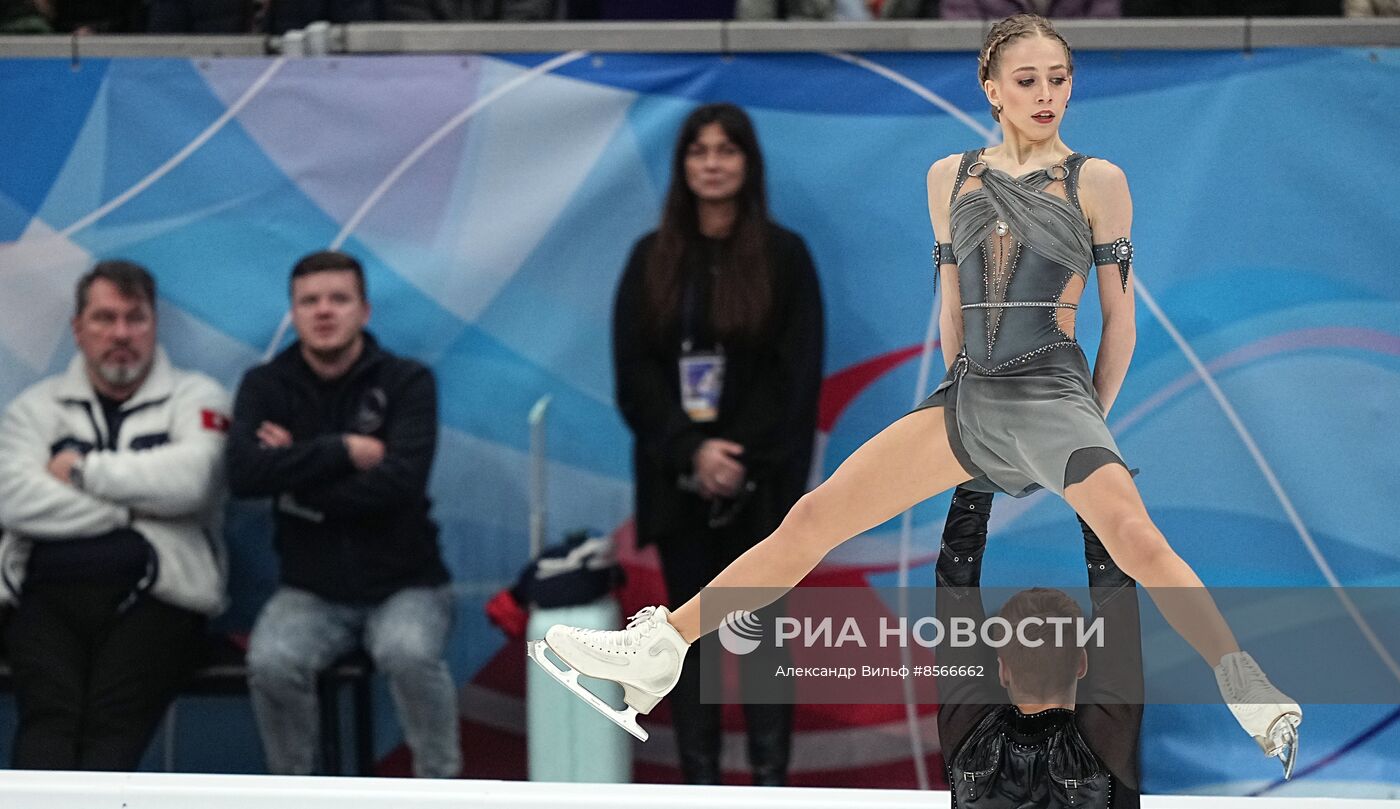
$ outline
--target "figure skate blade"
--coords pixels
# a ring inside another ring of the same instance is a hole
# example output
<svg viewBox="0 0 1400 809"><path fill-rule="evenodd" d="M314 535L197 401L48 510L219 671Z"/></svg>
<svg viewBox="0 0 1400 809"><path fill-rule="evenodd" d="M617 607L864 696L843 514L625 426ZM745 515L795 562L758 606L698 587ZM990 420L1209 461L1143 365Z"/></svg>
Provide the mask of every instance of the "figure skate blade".
<svg viewBox="0 0 1400 809"><path fill-rule="evenodd" d="M637 710L629 706L624 710L617 710L583 686L579 681L578 671L561 669L546 656L545 651L549 648L545 640L527 641L527 654L533 661L544 669L548 674L614 723L642 741L648 741L649 734L637 721Z"/></svg>
<svg viewBox="0 0 1400 809"><path fill-rule="evenodd" d="M1292 712L1278 718L1270 728L1268 739L1255 737L1267 756L1279 758L1284 769L1284 780L1290 780L1298 755L1300 717Z"/></svg>

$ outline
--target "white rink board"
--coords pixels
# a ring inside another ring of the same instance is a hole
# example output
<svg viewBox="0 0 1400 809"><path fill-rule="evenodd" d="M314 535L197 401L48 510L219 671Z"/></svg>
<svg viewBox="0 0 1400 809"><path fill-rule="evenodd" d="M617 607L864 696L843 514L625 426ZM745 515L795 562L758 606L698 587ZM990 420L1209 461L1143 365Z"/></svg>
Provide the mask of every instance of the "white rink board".
<svg viewBox="0 0 1400 809"><path fill-rule="evenodd" d="M700 787L668 785L545 783L474 780L434 781L391 779L138 773L134 774L4 771L0 773L0 807L19 809L300 809L410 809L417 807L552 809L622 809L626 807L680 809L719 807L726 809L838 809L866 808L939 809L949 806L948 793L893 790L726 787ZM1238 798L1183 796L1146 796L1142 803L1144 809L1373 809L1400 804L1396 801L1310 798Z"/></svg>

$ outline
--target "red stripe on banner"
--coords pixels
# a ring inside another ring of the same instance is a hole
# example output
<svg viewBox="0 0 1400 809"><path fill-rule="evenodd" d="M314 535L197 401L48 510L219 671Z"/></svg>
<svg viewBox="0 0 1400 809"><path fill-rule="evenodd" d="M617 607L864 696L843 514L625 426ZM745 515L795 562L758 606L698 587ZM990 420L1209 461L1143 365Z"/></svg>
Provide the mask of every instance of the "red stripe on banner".
<svg viewBox="0 0 1400 809"><path fill-rule="evenodd" d="M820 432L830 432L844 411L854 399L873 383L888 372L911 358L922 354L923 347L919 345L896 350L844 369L827 377L823 384L819 405L818 428Z"/></svg>

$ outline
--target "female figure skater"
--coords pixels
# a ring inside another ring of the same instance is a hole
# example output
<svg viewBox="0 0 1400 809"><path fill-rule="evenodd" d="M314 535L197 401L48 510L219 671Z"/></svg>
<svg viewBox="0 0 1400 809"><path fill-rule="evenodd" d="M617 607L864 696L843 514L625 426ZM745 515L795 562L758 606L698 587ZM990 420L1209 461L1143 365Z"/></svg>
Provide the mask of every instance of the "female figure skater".
<svg viewBox="0 0 1400 809"><path fill-rule="evenodd" d="M776 588L769 596L745 589L765 603L799 582L832 548L938 493L968 481L1020 496L1042 486L1058 493L1092 527L1122 571L1146 587L1164 616L1214 670L1222 695L1240 725L1289 772L1295 756L1301 708L1272 685L1237 641L1197 576L1169 545L1150 518L1105 422L1128 367L1134 340L1130 195L1124 174L1116 165L1073 152L1057 134L1072 90L1073 54L1048 20L1022 13L993 26L980 53L979 78L1003 134L1003 144L937 160L926 176L933 231L951 236L934 251L945 288L940 321L944 340L960 343L963 349L930 399L858 448L826 482L800 499L775 532L741 556L710 583L711 588ZM649 711L676 682L687 646L717 626L717 615L702 620L698 597L673 611L646 607L622 631L593 632L561 626L550 628L544 642L575 671L555 675L618 723L641 736L635 713ZM1093 375L1074 336L1075 310L1091 265L1097 265L1104 334ZM628 709L616 712L576 683L579 673L621 683ZM530 653L544 662L538 642Z"/></svg>

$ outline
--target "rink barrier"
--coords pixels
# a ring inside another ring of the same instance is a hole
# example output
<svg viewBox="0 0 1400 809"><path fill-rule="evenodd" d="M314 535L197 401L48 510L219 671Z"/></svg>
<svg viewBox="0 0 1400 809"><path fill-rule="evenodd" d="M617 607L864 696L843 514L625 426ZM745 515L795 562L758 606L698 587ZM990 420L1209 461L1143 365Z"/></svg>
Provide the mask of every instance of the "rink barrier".
<svg viewBox="0 0 1400 809"><path fill-rule="evenodd" d="M688 22L390 23L319 24L281 37L257 35L98 35L0 36L0 57L67 57L73 59L111 57L239 57L286 53L290 56L352 54L559 52L580 49L594 52L711 53L853 51L977 51L988 27L981 21L901 20L859 23L692 21ZM1178 18L1172 19L1060 20L1055 25L1078 50L1245 50L1273 47L1400 47L1400 18Z"/></svg>
<svg viewBox="0 0 1400 809"><path fill-rule="evenodd" d="M593 784L475 780L434 780L139 773L131 774L0 771L0 806L78 809L266 809L413 809L417 807L489 807L493 809L625 809L633 807L764 809L944 809L949 806L949 793L905 790L658 785L652 784ZM1372 809L1377 801L1324 798L1232 798L1209 796L1144 796L1142 809Z"/></svg>

